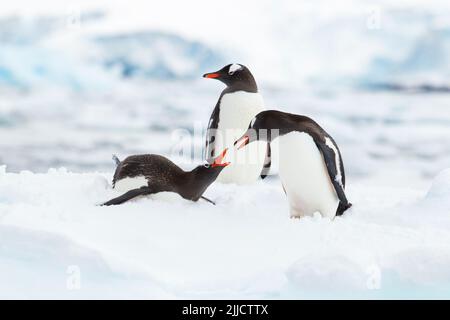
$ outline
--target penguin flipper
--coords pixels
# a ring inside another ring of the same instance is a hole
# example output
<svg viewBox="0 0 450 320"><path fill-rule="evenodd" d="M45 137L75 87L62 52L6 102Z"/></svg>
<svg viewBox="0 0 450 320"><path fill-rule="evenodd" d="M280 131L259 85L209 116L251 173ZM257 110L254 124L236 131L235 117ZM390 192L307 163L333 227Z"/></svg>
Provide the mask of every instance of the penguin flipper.
<svg viewBox="0 0 450 320"><path fill-rule="evenodd" d="M204 159L208 161L209 160L214 157L215 157L215 149L216 131L218 127L219 122L220 104L220 97L219 100L216 105L211 115L208 126L206 134L205 149Z"/></svg>
<svg viewBox="0 0 450 320"><path fill-rule="evenodd" d="M261 179L265 179L269 174L271 166L271 147L269 141L267 144L267 147L265 159L264 163L263 168L260 175Z"/></svg>
<svg viewBox="0 0 450 320"><path fill-rule="evenodd" d="M118 197L112 199L102 204L102 206L119 205L127 201L139 196L146 195L153 193L151 189L149 187L145 186L140 188L131 190Z"/></svg>
<svg viewBox="0 0 450 320"><path fill-rule="evenodd" d="M341 155L337 146L332 138L328 137L332 142L334 144L335 150L324 142L318 141L316 138L315 141L317 146L321 152L326 165L327 171L333 186L339 199L339 203L336 214L338 216L342 215L344 212L346 210L352 206L348 201L345 194L345 173L343 169L343 163ZM338 177L338 170L337 166L336 159L339 159L340 165L340 170L341 178ZM338 152L336 155L335 151L336 149Z"/></svg>

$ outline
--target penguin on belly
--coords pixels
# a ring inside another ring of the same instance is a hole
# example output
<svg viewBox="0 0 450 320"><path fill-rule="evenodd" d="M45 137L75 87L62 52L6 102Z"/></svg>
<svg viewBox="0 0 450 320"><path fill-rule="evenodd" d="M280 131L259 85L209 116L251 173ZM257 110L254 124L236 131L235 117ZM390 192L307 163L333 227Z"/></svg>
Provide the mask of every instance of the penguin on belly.
<svg viewBox="0 0 450 320"><path fill-rule="evenodd" d="M224 183L249 184L254 182L260 177L264 179L267 175L270 169L270 144L261 141L255 143L243 152L234 152L233 148L228 148L234 144L232 143L246 131L249 122L259 113L265 110L263 98L259 92L255 79L247 67L240 64L230 64L215 72L209 73L203 75L204 78L215 79L224 83L227 87L223 90L213 111L209 121L206 137L205 160L208 161L218 155L216 154L227 147L229 150L228 159L233 163L222 171L217 180Z"/></svg>
<svg viewBox="0 0 450 320"><path fill-rule="evenodd" d="M333 138L313 120L305 116L271 110L261 112L251 121L247 131L234 144L239 149L256 141L264 141L271 142L278 138L279 146L279 176L288 199L291 217L298 217L311 216L316 212L320 212L322 216L331 218L342 215L352 205L348 201L345 194L345 175L342 157L338 147Z"/></svg>
<svg viewBox="0 0 450 320"><path fill-rule="evenodd" d="M168 159L162 156L153 154L137 155L131 156L122 161L115 156L113 157L117 166L113 179L113 188L124 193L120 196L103 203L104 206L118 205L138 197L143 196L167 193L172 194L177 194L183 198L194 202L202 199L213 204L215 203L202 195L209 186L215 181L217 177L224 168L230 164L224 161L227 152L226 148L221 154L210 162L198 166L190 171L185 171Z"/></svg>

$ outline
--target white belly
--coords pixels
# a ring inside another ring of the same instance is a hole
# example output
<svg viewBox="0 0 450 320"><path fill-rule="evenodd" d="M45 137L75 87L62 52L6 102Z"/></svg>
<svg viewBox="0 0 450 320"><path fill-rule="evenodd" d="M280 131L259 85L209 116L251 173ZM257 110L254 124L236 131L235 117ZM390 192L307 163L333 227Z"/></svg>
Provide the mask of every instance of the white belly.
<svg viewBox="0 0 450 320"><path fill-rule="evenodd" d="M251 93L241 91L227 94L222 97L220 107L220 116L215 145L215 149L216 155L226 148L228 148L227 160L232 163L222 171L217 180L224 183L248 184L257 180L263 167L267 146L265 142L256 142L249 144L246 148L239 150L235 150L234 146L234 142L244 134L248 127L251 120L260 112L264 110L264 103L262 97L259 93Z"/></svg>
<svg viewBox="0 0 450 320"><path fill-rule="evenodd" d="M128 178L129 177L116 181L115 184L114 189L120 192L124 193L133 189L137 189L148 185L147 180L144 176L136 176L138 177Z"/></svg>
<svg viewBox="0 0 450 320"><path fill-rule="evenodd" d="M311 216L316 212L320 212L322 216L332 218L335 216L338 204L338 199L325 165L323 158L312 137L305 133L296 132L292 132L279 138L279 174L289 202L291 217Z"/></svg>

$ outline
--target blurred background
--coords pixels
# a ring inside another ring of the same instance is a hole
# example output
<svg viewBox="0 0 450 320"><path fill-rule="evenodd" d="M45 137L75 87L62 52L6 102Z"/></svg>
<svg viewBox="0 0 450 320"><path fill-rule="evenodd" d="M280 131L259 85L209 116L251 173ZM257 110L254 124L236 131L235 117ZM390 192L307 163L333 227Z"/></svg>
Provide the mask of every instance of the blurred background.
<svg viewBox="0 0 450 320"><path fill-rule="evenodd" d="M202 74L234 62L245 64L253 72L268 107L308 115L321 124L341 146L348 176L355 178L390 178L391 183L408 183L414 180L427 181L439 171L450 166L450 6L447 1L376 1L301 1L297 0L259 1L115 1L89 0L67 1L47 0L36 2L17 0L0 5L0 164L6 164L8 171L30 170L36 172L47 172L48 168L64 166L72 171L113 171L112 154L158 153L171 156L180 144L191 144L195 162L200 160L203 143L201 132L190 139L179 140L173 130L182 129L193 134L196 126L205 127L223 86L220 82L202 79Z"/></svg>

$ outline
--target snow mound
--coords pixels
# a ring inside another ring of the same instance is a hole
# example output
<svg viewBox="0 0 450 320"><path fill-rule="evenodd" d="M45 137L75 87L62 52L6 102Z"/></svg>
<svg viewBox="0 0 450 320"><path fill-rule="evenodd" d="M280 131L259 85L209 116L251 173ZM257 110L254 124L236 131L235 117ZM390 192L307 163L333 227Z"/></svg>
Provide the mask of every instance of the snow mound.
<svg viewBox="0 0 450 320"><path fill-rule="evenodd" d="M33 231L23 228L0 225L0 299L72 299L104 297L112 299L128 299L128 291L136 290L142 297L153 298L164 297L169 298L172 297L150 279L141 276L118 273L111 269L108 264L99 253L78 245L65 237L41 231ZM146 283L145 290L138 284L144 281ZM127 292L123 292L124 287Z"/></svg>
<svg viewBox="0 0 450 320"><path fill-rule="evenodd" d="M450 264L450 252L447 245L439 246L433 246L423 245L416 248L404 251L390 257L390 258L386 263L386 268L391 271L392 277L396 277L405 283L409 283L409 285L415 285L420 284L426 289L440 286L448 289L450 285L450 268L448 267ZM422 294L418 292L417 294Z"/></svg>
<svg viewBox="0 0 450 320"><path fill-rule="evenodd" d="M316 292L331 292L350 291L366 289L367 276L364 269L359 265L345 256L327 253L307 255L292 265L287 273L288 277L294 285L306 292L311 291Z"/></svg>
<svg viewBox="0 0 450 320"><path fill-rule="evenodd" d="M441 172L437 175L433 181L431 186L427 194L427 199L438 199L443 200L448 199L450 202L450 169L446 169Z"/></svg>

